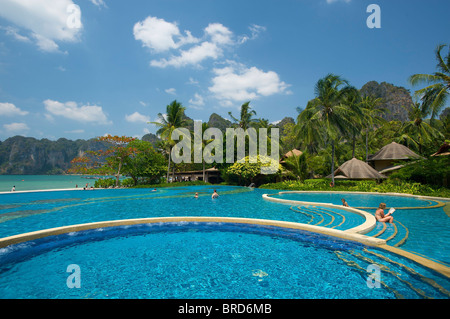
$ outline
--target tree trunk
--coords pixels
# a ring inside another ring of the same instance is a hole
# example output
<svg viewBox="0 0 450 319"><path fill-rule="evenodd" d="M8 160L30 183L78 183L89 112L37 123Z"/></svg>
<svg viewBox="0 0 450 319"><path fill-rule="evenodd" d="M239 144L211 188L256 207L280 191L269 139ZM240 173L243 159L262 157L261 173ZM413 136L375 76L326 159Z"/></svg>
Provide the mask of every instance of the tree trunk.
<svg viewBox="0 0 450 319"><path fill-rule="evenodd" d="M123 163L123 162L122 158L119 163L119 167L116 175L116 181L115 186L118 187L119 185L120 174Z"/></svg>
<svg viewBox="0 0 450 319"><path fill-rule="evenodd" d="M169 183L170 167L171 161L171 147L169 150L169 157L168 168L167 173L166 182Z"/></svg>
<svg viewBox="0 0 450 319"><path fill-rule="evenodd" d="M207 182L205 179L205 174L206 176L205 171L205 162L206 161L202 160L203 164L203 182Z"/></svg>
<svg viewBox="0 0 450 319"><path fill-rule="evenodd" d="M352 158L356 157L355 156L356 140L356 135L354 131L353 134L353 146L352 144L353 149L352 154Z"/></svg>
<svg viewBox="0 0 450 319"><path fill-rule="evenodd" d="M335 184L334 171L334 163L335 149L335 145L333 140L332 143L332 152L331 169L332 184L333 188Z"/></svg>
<svg viewBox="0 0 450 319"><path fill-rule="evenodd" d="M366 131L366 163L368 163L368 128Z"/></svg>

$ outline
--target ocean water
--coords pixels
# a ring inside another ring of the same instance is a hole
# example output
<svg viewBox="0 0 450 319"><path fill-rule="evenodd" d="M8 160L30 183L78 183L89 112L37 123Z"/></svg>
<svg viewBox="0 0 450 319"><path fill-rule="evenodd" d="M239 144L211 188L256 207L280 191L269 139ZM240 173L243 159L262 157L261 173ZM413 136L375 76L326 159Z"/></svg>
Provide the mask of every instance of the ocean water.
<svg viewBox="0 0 450 319"><path fill-rule="evenodd" d="M95 184L95 179L89 179L76 175L0 175L0 192L8 192L15 186L16 191L38 190L43 189L67 189L79 187L84 187L87 183L91 186Z"/></svg>

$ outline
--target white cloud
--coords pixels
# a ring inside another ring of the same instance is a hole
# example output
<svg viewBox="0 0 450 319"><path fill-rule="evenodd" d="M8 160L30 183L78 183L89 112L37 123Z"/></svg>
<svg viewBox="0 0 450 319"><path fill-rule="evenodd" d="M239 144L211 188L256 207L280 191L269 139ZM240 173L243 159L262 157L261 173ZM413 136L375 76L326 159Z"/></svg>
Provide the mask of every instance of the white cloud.
<svg viewBox="0 0 450 319"><path fill-rule="evenodd" d="M199 81L194 79L191 77L190 77L188 82L187 83L187 84L194 85L198 85L199 83Z"/></svg>
<svg viewBox="0 0 450 319"><path fill-rule="evenodd" d="M98 7L103 7L107 8L107 7L106 3L102 0L89 0L91 3Z"/></svg>
<svg viewBox="0 0 450 319"><path fill-rule="evenodd" d="M165 89L165 92L172 95L176 95L176 89L174 88L168 88L170 89Z"/></svg>
<svg viewBox="0 0 450 319"><path fill-rule="evenodd" d="M251 34L250 36L246 35L242 35L239 40L240 43L244 43L249 40L253 40L257 38L258 38L259 34L265 31L266 31L266 27L254 24L253 24L249 26L249 30L250 30Z"/></svg>
<svg viewBox="0 0 450 319"><path fill-rule="evenodd" d="M0 16L14 24L16 28L9 29L9 34L21 41L25 41L33 39L38 47L43 51L48 52L60 52L58 42L75 42L79 40L80 33L82 29L81 16L81 11L78 6L74 4L72 0L60 0L56 1L52 0L2 0L0 3ZM21 32L28 32L28 36L19 34L19 28Z"/></svg>
<svg viewBox="0 0 450 319"><path fill-rule="evenodd" d="M141 41L144 47L148 47L155 52L163 52L171 49L175 49L184 44L198 42L198 39L194 38L189 31L186 32L186 36L182 36L180 31L177 25L158 18L149 16L144 21L138 22L134 25L133 32L135 39Z"/></svg>
<svg viewBox="0 0 450 319"><path fill-rule="evenodd" d="M0 116L12 116L19 115L24 116L22 115L26 115L30 112L24 111L23 111L19 108L14 105L15 104L9 103L0 103Z"/></svg>
<svg viewBox="0 0 450 319"><path fill-rule="evenodd" d="M222 44L232 44L233 42L232 37L233 35L231 31L226 27L219 23L213 23L208 25L205 29L205 34L206 34L211 37L211 39L212 43L224 45Z"/></svg>
<svg viewBox="0 0 450 319"><path fill-rule="evenodd" d="M13 37L17 40L23 42L31 42L30 38L27 37L20 34L18 29L14 27L10 26L4 27L0 26L0 29L3 29L7 35L9 35Z"/></svg>
<svg viewBox="0 0 450 319"><path fill-rule="evenodd" d="M7 133L12 134L22 134L26 133L29 129L28 125L24 123L13 123L9 124L4 124L3 126Z"/></svg>
<svg viewBox="0 0 450 319"><path fill-rule="evenodd" d="M212 79L213 85L208 89L213 93L217 99L222 100L223 105L231 105L233 101L243 101L255 99L261 96L268 96L279 93L288 93L286 90L289 85L282 81L280 81L278 74L272 71L265 72L255 67L246 68L246 67L240 64L236 64L220 69L214 69L213 71L216 76Z"/></svg>
<svg viewBox="0 0 450 319"><path fill-rule="evenodd" d="M196 93L195 92L194 98L189 100L189 103L192 108L197 109L204 109L201 107L205 105L205 103L203 98L200 94Z"/></svg>
<svg viewBox="0 0 450 319"><path fill-rule="evenodd" d="M176 23L172 23L156 17L149 16L145 20L138 22L134 25L133 32L135 39L142 42L143 46L149 48L154 54L166 54L170 52L168 56L151 60L150 65L156 67L164 68L168 66L181 67L189 65L199 66L202 61L208 59L216 60L223 55L223 49L227 46L239 44L239 42L234 41L234 35L227 27L219 23L210 23L204 30L204 35L200 38L193 37L189 30L185 30L182 34Z"/></svg>
<svg viewBox="0 0 450 319"><path fill-rule="evenodd" d="M133 114L127 115L126 114L125 118L127 122L136 123L146 123L150 121L150 118L147 116L143 115L138 112L134 112Z"/></svg>
<svg viewBox="0 0 450 319"><path fill-rule="evenodd" d="M76 102L71 101L63 103L49 99L44 101L45 109L52 115L57 116L61 116L73 120L81 122L88 122L102 124L111 124L112 122L108 120L106 115L103 111L102 106L90 105L84 105L79 107Z"/></svg>
<svg viewBox="0 0 450 319"><path fill-rule="evenodd" d="M172 56L170 59L152 60L150 64L152 66L161 67L163 68L169 66L180 67L188 65L196 65L208 58L216 59L220 56L222 51L215 43L207 42L203 42L202 44L193 47L186 51L181 50L179 56Z"/></svg>

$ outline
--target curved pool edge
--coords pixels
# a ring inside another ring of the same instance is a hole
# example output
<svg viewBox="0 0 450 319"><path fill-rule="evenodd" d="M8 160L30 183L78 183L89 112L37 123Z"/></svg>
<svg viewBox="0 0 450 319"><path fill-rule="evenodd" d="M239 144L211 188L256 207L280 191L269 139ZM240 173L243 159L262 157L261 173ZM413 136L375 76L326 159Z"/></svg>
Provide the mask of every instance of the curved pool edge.
<svg viewBox="0 0 450 319"><path fill-rule="evenodd" d="M366 195L371 194L380 195L393 196L410 197L428 200L441 201L449 201L450 203L450 198L421 195L417 195L406 193L399 193L389 192L385 193L379 192L372 192L350 191L318 191L308 190L300 191L293 190L289 191L279 190L279 192L277 193L270 194L271 196L284 193L325 193L330 194L328 193L345 194L359 194Z"/></svg>
<svg viewBox="0 0 450 319"><path fill-rule="evenodd" d="M280 192L275 194L263 194L262 198L268 201L280 203L284 204L297 205L304 205L325 207L339 209L348 211L359 215L365 218L365 222L360 225L347 230L343 231L349 233L365 234L369 232L375 228L377 222L375 217L371 214L362 210L350 207L345 207L341 205L336 205L329 203L313 202L309 202L294 200L289 200L270 197L272 196L285 193L291 193L289 192Z"/></svg>
<svg viewBox="0 0 450 319"><path fill-rule="evenodd" d="M181 216L179 217L162 217L130 219L105 221L65 226L20 234L2 238L0 238L0 248L22 243L46 237L65 234L73 232L111 227L136 225L141 224L172 223L176 222L223 223L249 224L263 226L269 226L306 231L334 237L341 239L360 243L370 247L380 248L409 259L425 267L435 271L450 279L450 267L441 264L428 259L408 252L398 248L392 247L387 245L385 240L371 237L356 233L317 226L292 222L258 219L226 217L201 217Z"/></svg>
<svg viewBox="0 0 450 319"><path fill-rule="evenodd" d="M110 227L143 224L158 223L181 222L210 222L225 223L252 224L266 226L273 226L283 228L302 230L340 238L346 240L355 241L370 246L379 246L385 244L385 240L367 236L356 233L346 232L334 229L300 223L263 219L241 218L230 217L186 216L179 216L175 217L159 217L115 220L89 223L65 226L36 231L0 238L0 249L10 245L17 244L45 237L79 231Z"/></svg>

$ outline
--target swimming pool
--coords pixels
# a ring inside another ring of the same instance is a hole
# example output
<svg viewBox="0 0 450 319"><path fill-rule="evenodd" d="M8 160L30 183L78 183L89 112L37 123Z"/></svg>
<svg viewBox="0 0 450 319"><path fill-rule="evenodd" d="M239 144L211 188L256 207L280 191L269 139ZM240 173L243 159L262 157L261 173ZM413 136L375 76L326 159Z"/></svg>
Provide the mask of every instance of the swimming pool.
<svg viewBox="0 0 450 319"><path fill-rule="evenodd" d="M270 226L248 225L232 223L208 223L170 222L105 228L70 233L11 246L0 253L0 296L7 298L176 298L188 299L195 298L221 299L318 298L378 298L450 298L450 281L403 258L356 243L307 232ZM80 270L79 289L69 288L67 266L76 264ZM368 265L375 265L382 269L379 288L368 285Z"/></svg>
<svg viewBox="0 0 450 319"><path fill-rule="evenodd" d="M247 224L178 222L150 225L109 227L46 237L0 248L0 298L73 298L335 298L422 298L431 296L435 298L448 298L449 279L414 262L386 251L327 236L285 228ZM212 186L196 186L158 189L155 193L148 189L127 189L83 191L67 191L0 195L0 238L62 226L116 220L164 217L202 216L236 218L249 218L270 221L282 221L314 225L343 231L350 230L364 222L362 216L337 208L325 208L318 205L284 205L263 200L262 195L266 193L297 200L306 199L310 202L328 202L341 199L342 195L336 194L327 198L316 194L278 195L278 191L226 186L215 186L220 195L219 199L211 200ZM372 205L380 200L410 208L396 210L395 217L410 230L408 238L401 246L445 264L448 260L448 217L441 207L431 208L435 203L414 198L378 197L371 202L356 195L345 197L350 204ZM392 272L383 272L383 289L368 289L366 266L375 263ZM439 221L441 229L437 235L437 225L431 224L428 232L433 238L422 238L423 229L412 226L414 213L417 206L424 216L432 211L430 222ZM83 275L83 289L68 289L65 285L67 263L80 265ZM360 285L353 291L345 294L344 280L336 274L347 273ZM49 279L48 289L29 284L36 277L36 271L43 271L42 275ZM314 268L313 256L329 267L318 274ZM431 278L440 288L419 282L416 278ZM311 288L314 277L304 278L312 271L321 285L316 289ZM435 242L442 242L443 248L431 249ZM373 236L380 230L376 228L367 235ZM202 269L215 269L206 275ZM390 234L387 228L381 238ZM140 281L146 289L138 288ZM142 260L142 264L128 261ZM387 261L379 256L389 256ZM197 191L200 198L193 198ZM122 274L118 278L110 274ZM403 235L399 226L398 235Z"/></svg>

